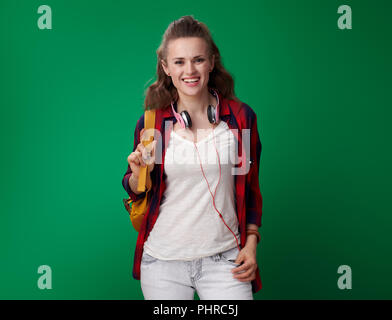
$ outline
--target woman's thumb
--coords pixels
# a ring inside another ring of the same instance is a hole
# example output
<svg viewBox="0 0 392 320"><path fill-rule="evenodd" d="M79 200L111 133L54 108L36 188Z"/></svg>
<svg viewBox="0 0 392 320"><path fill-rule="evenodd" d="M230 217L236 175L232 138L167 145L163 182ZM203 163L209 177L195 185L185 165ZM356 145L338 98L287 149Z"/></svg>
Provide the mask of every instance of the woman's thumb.
<svg viewBox="0 0 392 320"><path fill-rule="evenodd" d="M152 143L152 155L155 156L155 153L157 144L157 140L154 140Z"/></svg>

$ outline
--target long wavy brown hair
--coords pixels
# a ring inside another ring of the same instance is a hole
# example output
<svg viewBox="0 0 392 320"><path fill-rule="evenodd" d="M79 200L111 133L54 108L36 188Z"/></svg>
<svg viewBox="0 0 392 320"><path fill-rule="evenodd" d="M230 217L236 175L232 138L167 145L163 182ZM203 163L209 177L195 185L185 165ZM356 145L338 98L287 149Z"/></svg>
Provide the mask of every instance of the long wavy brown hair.
<svg viewBox="0 0 392 320"><path fill-rule="evenodd" d="M161 64L161 59L167 64L168 43L172 40L187 37L198 37L204 39L207 44L210 62L214 54L214 68L209 76L208 87L216 89L220 93L223 98L231 99L239 101L234 92L234 82L233 78L230 74L223 66L219 50L214 41L207 26L203 23L198 21L191 16L184 16L179 19L174 21L169 25L164 34L160 45L156 52L157 54L157 62L156 81L149 86L146 91L145 96L144 109L161 109L166 107L173 101L178 100L178 93L170 77L166 75Z"/></svg>

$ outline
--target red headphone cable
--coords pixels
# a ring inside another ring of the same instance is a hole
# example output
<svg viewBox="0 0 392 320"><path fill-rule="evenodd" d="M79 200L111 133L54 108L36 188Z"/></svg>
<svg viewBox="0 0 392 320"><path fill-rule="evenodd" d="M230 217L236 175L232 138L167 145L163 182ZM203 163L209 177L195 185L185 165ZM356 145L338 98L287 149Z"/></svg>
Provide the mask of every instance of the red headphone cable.
<svg viewBox="0 0 392 320"><path fill-rule="evenodd" d="M201 163L201 158L197 147L195 143L194 141L194 143L196 150L198 154L200 167L203 175L208 187L208 189L210 193L213 200L213 205L219 216L224 224L230 231L233 235L236 241L237 246L240 252L240 250L241 250L239 245L238 240L234 233L226 223L224 220L222 215L216 207L215 202L215 198L217 189L220 181L221 175L221 171L220 158L216 147L215 140L214 130L213 128L214 145L217 155L219 167L219 179L217 185L215 189L214 195L213 196L211 191L210 186L206 177Z"/></svg>

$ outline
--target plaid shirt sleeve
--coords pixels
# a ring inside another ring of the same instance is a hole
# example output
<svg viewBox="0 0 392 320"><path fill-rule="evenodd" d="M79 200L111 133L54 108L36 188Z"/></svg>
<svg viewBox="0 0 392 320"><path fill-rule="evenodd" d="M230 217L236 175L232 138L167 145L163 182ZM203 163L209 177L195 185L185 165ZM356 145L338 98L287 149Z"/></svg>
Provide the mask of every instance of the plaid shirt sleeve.
<svg viewBox="0 0 392 320"><path fill-rule="evenodd" d="M249 115L250 129L250 160L251 162L249 171L246 178L246 224L255 224L259 227L261 227L262 205L262 197L259 184L259 168L261 153L262 148L259 136L257 125L257 117L253 110L250 109Z"/></svg>
<svg viewBox="0 0 392 320"><path fill-rule="evenodd" d="M135 194L131 189L129 185L129 179L132 173L132 171L128 163L128 167L126 172L122 180L122 184L124 188L132 200L132 201L136 201L144 197L145 196L145 192L139 194ZM140 142L140 132L144 127L144 113L137 122L134 135L134 143L133 152L136 150L137 146Z"/></svg>

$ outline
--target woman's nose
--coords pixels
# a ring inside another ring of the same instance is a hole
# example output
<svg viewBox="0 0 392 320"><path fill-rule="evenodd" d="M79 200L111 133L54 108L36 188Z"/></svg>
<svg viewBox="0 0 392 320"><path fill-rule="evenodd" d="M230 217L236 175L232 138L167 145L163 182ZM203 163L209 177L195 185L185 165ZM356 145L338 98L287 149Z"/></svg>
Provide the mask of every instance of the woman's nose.
<svg viewBox="0 0 392 320"><path fill-rule="evenodd" d="M185 69L186 73L192 75L195 70L193 63L190 60L186 65Z"/></svg>

